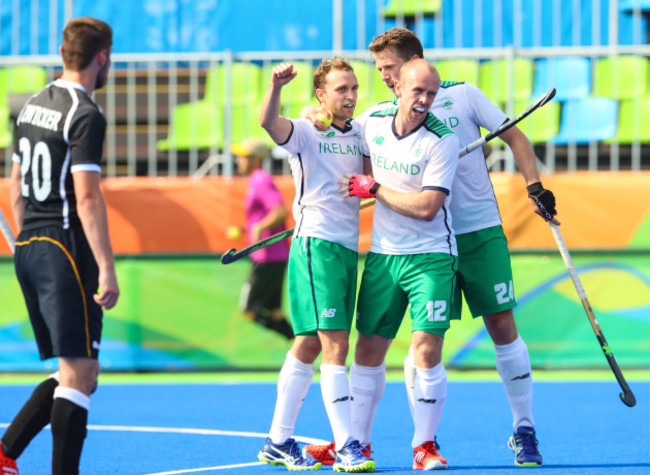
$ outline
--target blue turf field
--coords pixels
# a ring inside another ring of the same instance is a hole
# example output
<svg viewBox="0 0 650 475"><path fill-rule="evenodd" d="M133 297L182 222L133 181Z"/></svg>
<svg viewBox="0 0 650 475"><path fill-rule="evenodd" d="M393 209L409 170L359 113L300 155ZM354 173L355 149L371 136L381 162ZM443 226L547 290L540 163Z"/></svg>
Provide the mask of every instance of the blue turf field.
<svg viewBox="0 0 650 475"><path fill-rule="evenodd" d="M270 425L275 395L275 385L271 383L249 384L108 384L102 385L92 399L88 433L80 471L85 474L238 473L287 473L281 468L257 464L256 456ZM501 384L496 382L450 382L444 417L438 433L441 450L454 473L519 473L530 470L567 474L589 474L650 473L650 452L647 447L650 436L650 382L630 382L638 401L636 408L627 408L618 399L618 385L614 382L535 382L535 414L544 466L538 469L513 468L513 455L505 444L511 432L510 414ZM385 395L380 404L373 432L373 447L378 472L410 472L412 426L402 383L387 383ZM315 383L311 387L297 422L296 435L330 441L331 434L322 402L319 385ZM32 443L19 460L21 475L46 474L49 470L51 435L47 428ZM1 385L0 424L9 422L34 387L30 385Z"/></svg>

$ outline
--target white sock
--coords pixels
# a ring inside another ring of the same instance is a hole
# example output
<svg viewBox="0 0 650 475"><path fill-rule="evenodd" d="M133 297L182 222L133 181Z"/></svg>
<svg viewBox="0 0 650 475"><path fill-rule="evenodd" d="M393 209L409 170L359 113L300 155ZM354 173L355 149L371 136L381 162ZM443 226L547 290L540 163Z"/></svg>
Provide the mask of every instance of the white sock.
<svg viewBox="0 0 650 475"><path fill-rule="evenodd" d="M277 387L277 396L275 409L270 431L269 436L275 444L281 444L291 437L293 433L296 419L303 401L307 393L313 378L313 372L311 364L307 364L302 362L297 359L289 352L286 358L278 378Z"/></svg>
<svg viewBox="0 0 650 475"><path fill-rule="evenodd" d="M53 399L62 398L68 400L89 412L90 402L90 397L86 395L80 391L73 388L68 387L64 387L60 385L54 389Z"/></svg>
<svg viewBox="0 0 650 475"><path fill-rule="evenodd" d="M440 363L433 368L428 370L416 368L416 374L414 388L414 414L415 430L412 442L412 447L415 448L428 441L433 441L442 415L447 393L447 376L446 371L442 363Z"/></svg>
<svg viewBox="0 0 650 475"><path fill-rule="evenodd" d="M339 450L344 447L347 443L354 439L352 435L350 389L347 374L346 366L335 365L331 364L321 364L320 368L321 374L321 390L325 407L331 426L335 442L335 449Z"/></svg>
<svg viewBox="0 0 650 475"><path fill-rule="evenodd" d="M415 363L414 363L412 346L409 346L409 351L407 355L404 360L404 376L407 396L410 412L413 420L414 418L414 390L416 371Z"/></svg>
<svg viewBox="0 0 650 475"><path fill-rule="evenodd" d="M385 389L386 375L386 368L385 361L381 366L375 367L370 367L359 365L356 362L351 365L350 374L350 390L352 398L351 404L352 426L352 432L354 437L363 445L369 444L372 427L377 407Z"/></svg>
<svg viewBox="0 0 650 475"><path fill-rule="evenodd" d="M499 346L495 345L496 363L497 370L503 382L511 409L513 417L513 428L515 429L520 426L526 426L535 427L532 412L532 399L533 395L532 382L532 373L529 355L525 342L518 336L516 340L509 344Z"/></svg>

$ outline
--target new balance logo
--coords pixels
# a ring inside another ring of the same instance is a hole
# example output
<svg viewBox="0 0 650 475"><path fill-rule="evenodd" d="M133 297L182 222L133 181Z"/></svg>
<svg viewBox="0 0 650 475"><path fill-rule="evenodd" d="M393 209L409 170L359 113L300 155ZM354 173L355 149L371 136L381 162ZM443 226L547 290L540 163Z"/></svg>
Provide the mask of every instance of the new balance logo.
<svg viewBox="0 0 650 475"><path fill-rule="evenodd" d="M321 313L320 318L332 318L335 316L337 309L335 308L331 308L329 309L323 309L323 311Z"/></svg>
<svg viewBox="0 0 650 475"><path fill-rule="evenodd" d="M518 380L522 380L526 379L530 377L530 373L525 373L525 374L511 378L512 381Z"/></svg>
<svg viewBox="0 0 650 475"><path fill-rule="evenodd" d="M350 401L354 399L350 396L343 396L345 397L338 398L332 401L332 403L343 402L350 400Z"/></svg>
<svg viewBox="0 0 650 475"><path fill-rule="evenodd" d="M416 401L421 402L422 402L426 404L433 404L437 402L437 399L431 399L421 398Z"/></svg>

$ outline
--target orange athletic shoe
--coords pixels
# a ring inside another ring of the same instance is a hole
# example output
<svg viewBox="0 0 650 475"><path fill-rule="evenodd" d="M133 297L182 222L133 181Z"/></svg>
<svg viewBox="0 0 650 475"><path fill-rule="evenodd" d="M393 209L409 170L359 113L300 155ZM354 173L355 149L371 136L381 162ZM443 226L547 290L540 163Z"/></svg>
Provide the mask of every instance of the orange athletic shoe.
<svg viewBox="0 0 650 475"><path fill-rule="evenodd" d="M439 454L435 445L434 441L428 441L413 450L414 455L413 470L438 470L447 469L447 461Z"/></svg>
<svg viewBox="0 0 650 475"><path fill-rule="evenodd" d="M0 443L0 475L17 475L19 474L16 462L15 460L7 456L4 452Z"/></svg>
<svg viewBox="0 0 650 475"><path fill-rule="evenodd" d="M335 443L334 441L326 445L307 445L303 447L302 454L305 459L313 459L321 462L322 465L333 465L336 458ZM362 445L362 452L364 456L369 457L371 456L371 443L366 445Z"/></svg>

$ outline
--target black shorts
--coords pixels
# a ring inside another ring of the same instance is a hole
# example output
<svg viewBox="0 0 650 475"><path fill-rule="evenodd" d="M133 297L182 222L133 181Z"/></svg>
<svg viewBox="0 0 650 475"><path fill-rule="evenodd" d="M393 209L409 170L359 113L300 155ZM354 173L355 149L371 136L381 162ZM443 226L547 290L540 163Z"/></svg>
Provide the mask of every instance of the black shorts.
<svg viewBox="0 0 650 475"><path fill-rule="evenodd" d="M48 226L21 232L17 239L15 251L15 268L17 277L22 289L41 359L56 357L86 357L97 359L101 339L102 321L102 309L92 298L98 288L98 267L85 236L82 230L65 230L58 226Z"/></svg>
<svg viewBox="0 0 650 475"><path fill-rule="evenodd" d="M266 310L280 309L281 307L284 276L287 265L286 261L276 262L263 263L253 262L253 266L252 271L247 281L242 288L241 297L241 308L245 311L255 313L262 313Z"/></svg>

